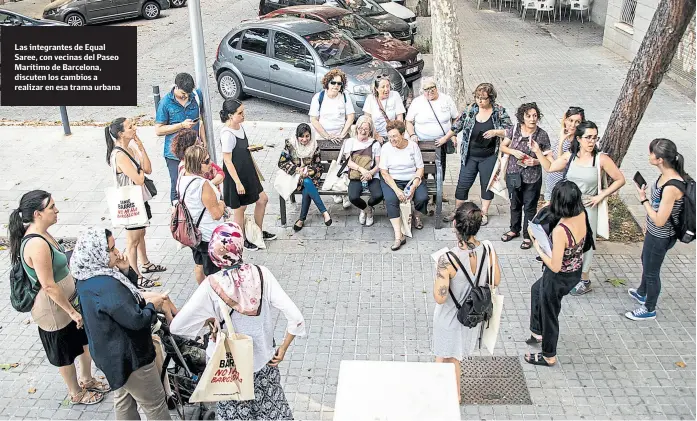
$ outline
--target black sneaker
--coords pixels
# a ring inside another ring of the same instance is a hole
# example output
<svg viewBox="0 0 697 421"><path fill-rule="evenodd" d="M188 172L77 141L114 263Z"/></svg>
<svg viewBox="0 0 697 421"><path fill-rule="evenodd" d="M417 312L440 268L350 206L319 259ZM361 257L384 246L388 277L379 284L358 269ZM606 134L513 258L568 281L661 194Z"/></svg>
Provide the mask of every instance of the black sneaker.
<svg viewBox="0 0 697 421"><path fill-rule="evenodd" d="M244 243L244 249L251 251L257 251L259 247L254 244L249 242L250 241L245 240Z"/></svg>
<svg viewBox="0 0 697 421"><path fill-rule="evenodd" d="M276 234L273 234L266 231L262 231L263 240L266 241L270 240L274 240L277 238Z"/></svg>

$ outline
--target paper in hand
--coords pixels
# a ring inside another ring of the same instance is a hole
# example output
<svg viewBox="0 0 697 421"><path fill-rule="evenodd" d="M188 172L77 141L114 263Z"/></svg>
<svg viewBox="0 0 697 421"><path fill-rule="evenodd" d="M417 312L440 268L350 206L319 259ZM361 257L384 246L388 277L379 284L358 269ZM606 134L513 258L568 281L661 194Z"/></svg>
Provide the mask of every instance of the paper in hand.
<svg viewBox="0 0 697 421"><path fill-rule="evenodd" d="M536 239L543 253L550 257L552 256L552 248L548 237L541 225L533 223L532 221L529 221L529 227L532 232L532 236Z"/></svg>

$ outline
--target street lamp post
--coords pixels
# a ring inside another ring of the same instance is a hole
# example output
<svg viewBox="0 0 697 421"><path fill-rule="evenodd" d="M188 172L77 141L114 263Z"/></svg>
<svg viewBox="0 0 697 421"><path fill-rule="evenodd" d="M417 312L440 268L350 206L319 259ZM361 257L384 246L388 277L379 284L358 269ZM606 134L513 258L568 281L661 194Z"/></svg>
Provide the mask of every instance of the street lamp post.
<svg viewBox="0 0 697 421"><path fill-rule="evenodd" d="M200 0L187 0L188 8L195 69L195 75L197 84L203 95L202 102L203 110L202 115L205 131L205 135L209 153L212 158L217 157L215 147L215 140L213 131L210 96L209 94L204 45L201 13Z"/></svg>

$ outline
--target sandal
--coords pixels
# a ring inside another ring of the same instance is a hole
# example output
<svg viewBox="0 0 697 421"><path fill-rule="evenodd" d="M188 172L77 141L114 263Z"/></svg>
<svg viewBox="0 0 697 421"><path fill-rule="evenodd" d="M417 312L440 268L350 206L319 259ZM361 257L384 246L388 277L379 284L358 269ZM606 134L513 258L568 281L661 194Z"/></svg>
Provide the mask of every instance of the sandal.
<svg viewBox="0 0 697 421"><path fill-rule="evenodd" d="M298 219L293 226L293 230L296 232L300 231L304 226L304 222L302 219Z"/></svg>
<svg viewBox="0 0 697 421"><path fill-rule="evenodd" d="M525 341L526 344L530 345L534 345L539 344L542 342L542 338L538 338L531 334L530 338Z"/></svg>
<svg viewBox="0 0 697 421"><path fill-rule="evenodd" d="M161 286L162 284L161 283L154 279L144 278L146 277L142 276L138 278L138 283L137 287L140 289L145 290L155 287Z"/></svg>
<svg viewBox="0 0 697 421"><path fill-rule="evenodd" d="M520 247L521 249L526 250L530 249L532 246L532 241L529 239L524 239L521 244Z"/></svg>
<svg viewBox="0 0 697 421"><path fill-rule="evenodd" d="M154 264L150 262L141 266L141 273L145 274L163 272L167 270L167 268L163 266Z"/></svg>
<svg viewBox="0 0 697 421"><path fill-rule="evenodd" d="M75 395L70 395L70 400L71 404L75 405L79 404L86 405L94 405L102 402L104 398L104 394L98 392L94 392L84 389Z"/></svg>
<svg viewBox="0 0 697 421"><path fill-rule="evenodd" d="M514 233L511 231L510 231L506 233L501 237L501 240L504 242L512 241L511 240L520 236L520 233Z"/></svg>
<svg viewBox="0 0 697 421"><path fill-rule="evenodd" d="M482 216L482 218L481 225L484 226L488 224L488 215L483 213Z"/></svg>
<svg viewBox="0 0 697 421"><path fill-rule="evenodd" d="M108 383L99 381L93 378L89 381L85 383L79 382L80 387L89 391L94 392L102 393L102 394L110 392L111 388Z"/></svg>
<svg viewBox="0 0 697 421"><path fill-rule="evenodd" d="M401 238L403 239L398 239L394 241L394 244L390 247L392 251L396 251L400 249L401 247L402 246L406 244L406 238Z"/></svg>
<svg viewBox="0 0 697 421"><path fill-rule="evenodd" d="M413 226L414 228L419 230L423 229L423 223L420 218L420 217L415 214L413 214Z"/></svg>
<svg viewBox="0 0 697 421"><path fill-rule="evenodd" d="M536 365L546 366L550 367L556 364L555 362L551 364L543 357L542 353L538 353L534 354L529 354L524 357L525 361L529 363L529 364Z"/></svg>

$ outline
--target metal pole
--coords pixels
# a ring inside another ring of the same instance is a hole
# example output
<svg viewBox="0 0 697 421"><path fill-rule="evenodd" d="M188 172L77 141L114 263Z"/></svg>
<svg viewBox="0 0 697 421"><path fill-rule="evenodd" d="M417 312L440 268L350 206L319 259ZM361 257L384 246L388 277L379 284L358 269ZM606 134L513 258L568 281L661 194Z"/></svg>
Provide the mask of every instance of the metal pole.
<svg viewBox="0 0 697 421"><path fill-rule="evenodd" d="M67 136L71 135L71 133L68 116L67 112L67 108L64 106L60 106L60 111L61 119L64 131L64 134Z"/></svg>
<svg viewBox="0 0 697 421"><path fill-rule="evenodd" d="M209 154L212 158L217 156L215 148L215 141L212 121L211 104L208 86L208 81L205 56L202 22L200 4L200 0L188 0L188 7L190 22L190 27L192 42L196 82L203 95L203 110L202 115L204 124L206 141L208 148Z"/></svg>
<svg viewBox="0 0 697 421"><path fill-rule="evenodd" d="M158 109L160 100L160 90L158 85L153 85L152 88L155 108L156 114Z"/></svg>

